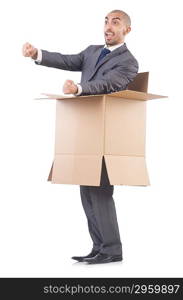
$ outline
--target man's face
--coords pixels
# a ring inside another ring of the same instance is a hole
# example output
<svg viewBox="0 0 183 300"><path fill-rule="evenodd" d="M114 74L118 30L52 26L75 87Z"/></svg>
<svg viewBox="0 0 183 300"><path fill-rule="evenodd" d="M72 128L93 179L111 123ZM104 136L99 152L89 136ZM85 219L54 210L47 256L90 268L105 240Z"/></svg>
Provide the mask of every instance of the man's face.
<svg viewBox="0 0 183 300"><path fill-rule="evenodd" d="M130 31L130 27L125 24L123 17L123 15L119 13L109 13L105 18L104 31L104 35L106 44L112 46L112 45L116 45L121 43L124 42L125 35Z"/></svg>

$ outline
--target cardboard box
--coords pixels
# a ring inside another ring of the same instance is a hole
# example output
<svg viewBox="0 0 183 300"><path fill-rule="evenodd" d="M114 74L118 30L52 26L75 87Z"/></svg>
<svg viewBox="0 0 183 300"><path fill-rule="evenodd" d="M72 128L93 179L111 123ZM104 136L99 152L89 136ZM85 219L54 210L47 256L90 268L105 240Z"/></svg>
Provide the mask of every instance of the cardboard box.
<svg viewBox="0 0 183 300"><path fill-rule="evenodd" d="M130 83L127 90L109 94L73 97L45 94L50 99L56 98L56 118L55 149L54 160L49 174L48 181L60 184L73 184L82 185L99 186L100 182L102 162L104 156L109 179L111 185L139 185L146 186L150 184L148 173L146 165L145 152L146 118L146 100L157 99L167 97L147 93L148 81L148 72L139 73L132 83Z"/></svg>

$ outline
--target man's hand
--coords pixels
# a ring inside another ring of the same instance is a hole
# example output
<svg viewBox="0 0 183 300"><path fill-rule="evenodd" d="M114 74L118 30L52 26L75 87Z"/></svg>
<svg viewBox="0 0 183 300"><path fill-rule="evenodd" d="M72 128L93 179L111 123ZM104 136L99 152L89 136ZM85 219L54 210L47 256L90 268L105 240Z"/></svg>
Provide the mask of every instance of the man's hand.
<svg viewBox="0 0 183 300"><path fill-rule="evenodd" d="M23 46L22 50L23 56L28 57L30 57L34 59L38 59L37 58L38 51L37 48L36 48L29 43L25 43Z"/></svg>
<svg viewBox="0 0 183 300"><path fill-rule="evenodd" d="M78 92L78 88L76 84L73 84L75 83L71 80L66 80L63 86L63 90L64 94L76 94Z"/></svg>

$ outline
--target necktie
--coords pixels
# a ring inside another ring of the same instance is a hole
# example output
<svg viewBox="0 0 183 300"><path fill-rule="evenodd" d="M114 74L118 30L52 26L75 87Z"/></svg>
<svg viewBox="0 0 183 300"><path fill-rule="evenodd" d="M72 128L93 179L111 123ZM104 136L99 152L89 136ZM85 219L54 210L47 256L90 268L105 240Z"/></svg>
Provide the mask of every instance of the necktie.
<svg viewBox="0 0 183 300"><path fill-rule="evenodd" d="M98 64L100 60L104 58L107 54L111 52L109 49L105 48L103 48L98 58L96 65Z"/></svg>

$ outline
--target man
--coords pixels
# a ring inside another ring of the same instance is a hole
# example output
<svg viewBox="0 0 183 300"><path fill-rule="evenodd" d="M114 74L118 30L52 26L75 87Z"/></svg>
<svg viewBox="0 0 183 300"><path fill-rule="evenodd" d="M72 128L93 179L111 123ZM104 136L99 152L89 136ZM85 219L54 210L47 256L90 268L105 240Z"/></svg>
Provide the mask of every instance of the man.
<svg viewBox="0 0 183 300"><path fill-rule="evenodd" d="M102 94L114 92L126 89L128 84L132 81L137 74L138 70L138 62L130 52L127 47L124 41L126 36L131 30L131 21L129 16L124 12L120 10L112 10L105 18L104 32L105 40L105 45L91 45L78 54L72 55L64 55L60 53L37 49L27 42L23 47L23 55L30 57L35 60L35 63L40 65L73 71L82 71L81 81L78 85L71 80L67 80L64 84L63 89L64 94L86 95L93 94ZM122 261L122 249L114 201L112 196L114 187L110 184L107 173L105 162L103 157L101 179L100 186L80 186L80 192L82 204L87 218L89 232L93 243L92 251L87 256L74 256L72 258L80 262L86 262L90 264L106 263L118 261Z"/></svg>

